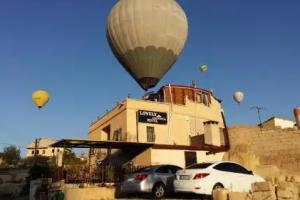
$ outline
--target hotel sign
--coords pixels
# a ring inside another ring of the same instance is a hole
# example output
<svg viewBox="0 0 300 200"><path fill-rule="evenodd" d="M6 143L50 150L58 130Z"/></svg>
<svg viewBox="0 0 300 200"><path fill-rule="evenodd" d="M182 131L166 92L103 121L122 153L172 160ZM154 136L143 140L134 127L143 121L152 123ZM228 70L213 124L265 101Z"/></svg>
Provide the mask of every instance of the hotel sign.
<svg viewBox="0 0 300 200"><path fill-rule="evenodd" d="M147 123L157 124L161 124L163 125L167 124L167 113L161 112L148 111L144 110L139 110L137 114L138 120L138 122Z"/></svg>

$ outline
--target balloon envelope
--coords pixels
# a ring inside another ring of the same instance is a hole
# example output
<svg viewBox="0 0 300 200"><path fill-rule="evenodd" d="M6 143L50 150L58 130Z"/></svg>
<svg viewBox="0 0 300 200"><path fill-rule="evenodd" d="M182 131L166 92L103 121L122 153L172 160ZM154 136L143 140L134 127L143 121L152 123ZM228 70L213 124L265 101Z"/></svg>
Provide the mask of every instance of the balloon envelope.
<svg viewBox="0 0 300 200"><path fill-rule="evenodd" d="M244 93L240 91L238 91L234 93L233 97L236 102L240 104L243 100L244 98Z"/></svg>
<svg viewBox="0 0 300 200"><path fill-rule="evenodd" d="M201 65L200 70L202 73L205 73L208 69L207 65L203 64L205 65Z"/></svg>
<svg viewBox="0 0 300 200"><path fill-rule="evenodd" d="M107 23L107 39L114 54L125 69L138 83L145 90L155 86L175 62L183 49L188 36L188 21L183 9L179 6L175 0L119 0L110 12Z"/></svg>
<svg viewBox="0 0 300 200"><path fill-rule="evenodd" d="M43 90L36 90L38 91L34 91L32 95L32 99L35 104L39 109L43 107L45 105L46 105L49 99L49 95L47 91Z"/></svg>

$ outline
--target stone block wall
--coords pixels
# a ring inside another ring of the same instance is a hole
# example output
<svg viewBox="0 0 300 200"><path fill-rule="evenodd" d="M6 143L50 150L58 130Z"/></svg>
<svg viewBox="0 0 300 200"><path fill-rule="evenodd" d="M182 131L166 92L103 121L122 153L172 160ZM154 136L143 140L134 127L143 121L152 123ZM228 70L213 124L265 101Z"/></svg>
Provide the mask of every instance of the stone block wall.
<svg viewBox="0 0 300 200"><path fill-rule="evenodd" d="M229 137L231 148L224 158L226 160L232 160L238 162L255 171L259 172L266 177L278 176L283 175L293 177L300 176L300 130L288 129L271 129L263 128L262 130L256 126L243 125L230 128L229 131Z"/></svg>
<svg viewBox="0 0 300 200"><path fill-rule="evenodd" d="M274 184L276 183L266 182L258 182L252 184L252 191L248 193L233 192L229 192L227 189L215 190L213 192L213 200L299 200L300 195L299 186L300 183L292 182L281 182Z"/></svg>

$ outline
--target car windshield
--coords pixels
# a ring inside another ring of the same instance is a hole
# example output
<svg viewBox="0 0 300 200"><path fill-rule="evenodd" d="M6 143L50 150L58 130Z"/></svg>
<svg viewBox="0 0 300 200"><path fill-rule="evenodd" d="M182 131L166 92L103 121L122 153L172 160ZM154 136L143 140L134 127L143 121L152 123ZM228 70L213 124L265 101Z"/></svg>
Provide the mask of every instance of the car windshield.
<svg viewBox="0 0 300 200"><path fill-rule="evenodd" d="M214 163L200 163L198 164L194 164L187 167L185 168L188 169L204 169L208 167Z"/></svg>

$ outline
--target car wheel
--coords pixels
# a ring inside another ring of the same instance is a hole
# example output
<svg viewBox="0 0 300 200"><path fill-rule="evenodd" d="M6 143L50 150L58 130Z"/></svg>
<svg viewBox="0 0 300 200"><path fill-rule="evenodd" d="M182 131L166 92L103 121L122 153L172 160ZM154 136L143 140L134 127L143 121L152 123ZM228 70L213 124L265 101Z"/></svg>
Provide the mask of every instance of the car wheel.
<svg viewBox="0 0 300 200"><path fill-rule="evenodd" d="M224 188L224 186L220 183L218 183L214 185L213 190L220 189Z"/></svg>
<svg viewBox="0 0 300 200"><path fill-rule="evenodd" d="M158 199L160 199L164 197L166 192L165 186L161 183L157 183L159 184L155 184L152 190L152 192L153 198Z"/></svg>
<svg viewBox="0 0 300 200"><path fill-rule="evenodd" d="M224 186L220 183L216 183L218 184L215 184L211 192L211 199L213 199L213 191L215 190L224 188Z"/></svg>

